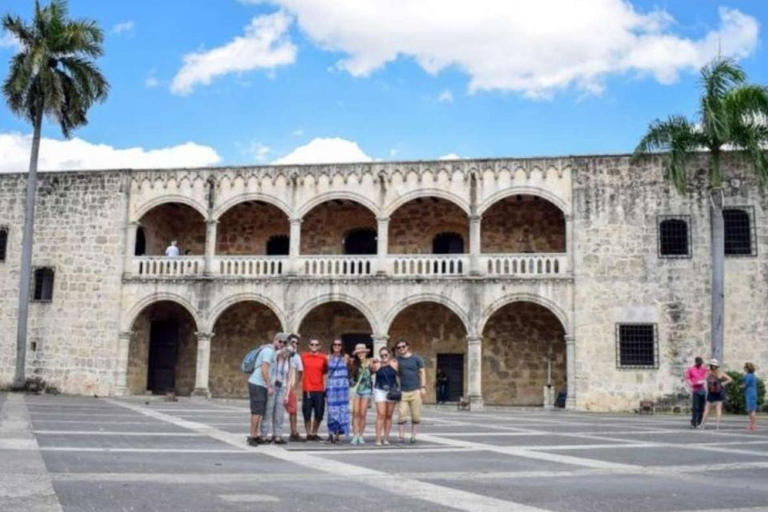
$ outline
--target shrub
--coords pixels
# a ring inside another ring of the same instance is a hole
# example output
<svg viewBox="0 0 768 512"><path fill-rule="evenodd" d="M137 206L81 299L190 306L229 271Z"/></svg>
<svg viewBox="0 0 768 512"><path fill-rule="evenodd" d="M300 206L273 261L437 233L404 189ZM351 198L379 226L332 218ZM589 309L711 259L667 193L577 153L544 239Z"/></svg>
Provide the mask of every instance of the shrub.
<svg viewBox="0 0 768 512"><path fill-rule="evenodd" d="M735 371L727 372L734 381L726 387L727 397L725 404L725 410L731 413L738 414L746 414L746 407L743 387L743 374ZM764 381L757 377L757 397L758 411L765 400L766 389Z"/></svg>

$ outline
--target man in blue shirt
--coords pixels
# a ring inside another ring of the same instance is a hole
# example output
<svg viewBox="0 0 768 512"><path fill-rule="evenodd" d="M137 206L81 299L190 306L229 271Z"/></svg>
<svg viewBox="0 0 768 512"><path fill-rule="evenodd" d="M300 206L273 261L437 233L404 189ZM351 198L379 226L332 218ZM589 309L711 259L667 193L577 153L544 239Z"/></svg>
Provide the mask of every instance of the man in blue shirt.
<svg viewBox="0 0 768 512"><path fill-rule="evenodd" d="M289 336L285 333L277 333L274 337L271 345L267 345L262 348L259 353L254 366L254 370L248 381L251 414L250 427L250 434L247 439L248 445L255 446L264 442L260 435L260 425L262 418L266 411L267 400L269 395L275 392L270 382L270 366L273 362L276 351L284 346Z"/></svg>

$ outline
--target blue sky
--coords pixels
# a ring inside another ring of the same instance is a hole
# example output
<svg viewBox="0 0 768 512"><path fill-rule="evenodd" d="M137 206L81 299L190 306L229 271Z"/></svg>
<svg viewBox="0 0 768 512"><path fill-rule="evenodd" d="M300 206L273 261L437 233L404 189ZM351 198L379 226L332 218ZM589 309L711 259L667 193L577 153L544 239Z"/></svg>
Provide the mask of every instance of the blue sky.
<svg viewBox="0 0 768 512"><path fill-rule="evenodd" d="M696 108L697 66L718 51L738 57L752 81L768 84L768 58L763 40L768 1L669 0L665 1L577 0L506 1L400 0L273 0L133 0L129 2L69 0L71 16L93 18L105 29L105 56L98 62L112 85L108 101L92 109L89 125L76 131L77 142L44 144L44 168L179 165L240 165L313 160L394 160L433 159L449 155L472 158L630 152L651 120L672 113L694 114ZM0 110L1 170L25 170L23 154L30 128L4 108ZM31 0L1 0L0 11L31 17ZM15 46L7 37L0 40L0 72L4 77ZM46 138L62 139L55 127L48 125L43 133ZM294 153L317 138L314 145Z"/></svg>

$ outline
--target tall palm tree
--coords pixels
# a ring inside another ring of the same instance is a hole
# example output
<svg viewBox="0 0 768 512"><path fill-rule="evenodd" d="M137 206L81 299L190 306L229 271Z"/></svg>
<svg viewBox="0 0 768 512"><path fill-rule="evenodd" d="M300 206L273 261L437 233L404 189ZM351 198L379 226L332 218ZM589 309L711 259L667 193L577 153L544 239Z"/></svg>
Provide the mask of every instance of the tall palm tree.
<svg viewBox="0 0 768 512"><path fill-rule="evenodd" d="M711 200L711 254L712 262L711 333L712 357L723 360L724 280L724 240L722 155L726 151L740 150L764 186L768 181L768 87L746 83L746 73L731 59L717 58L701 70L701 96L697 119L690 120L682 116L671 116L665 121L657 120L652 123L635 149L635 161L653 153L662 152L665 176L681 194L686 194L689 176L686 164L695 153L702 153L708 156L708 183Z"/></svg>
<svg viewBox="0 0 768 512"><path fill-rule="evenodd" d="M11 111L17 115L28 120L34 127L26 192L25 215L23 235L19 295L16 368L13 387L22 387L25 382L27 324L31 277L31 264L38 161L43 117L57 124L68 139L74 129L87 123L86 113L93 103L105 101L109 85L92 60L102 55L103 31L91 20L69 20L66 0L52 0L45 8L36 0L33 21L28 24L19 17L6 14L1 21L4 29L19 41L22 49L11 59L9 72L3 84L3 94Z"/></svg>

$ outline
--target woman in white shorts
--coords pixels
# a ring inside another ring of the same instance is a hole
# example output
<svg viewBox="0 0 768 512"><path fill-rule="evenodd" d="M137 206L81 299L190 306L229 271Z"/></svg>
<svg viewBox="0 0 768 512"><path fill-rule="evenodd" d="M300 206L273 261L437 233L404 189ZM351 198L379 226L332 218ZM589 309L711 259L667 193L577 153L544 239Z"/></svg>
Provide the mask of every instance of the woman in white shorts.
<svg viewBox="0 0 768 512"><path fill-rule="evenodd" d="M398 373L398 364L396 360L392 358L387 347L382 347L379 352L379 359L374 361L372 368L375 373L375 382L373 392L373 398L376 405L377 415L375 430L376 436L376 446L389 445L389 436L392 426L393 414L397 402L387 399L388 391L398 389L397 379Z"/></svg>

